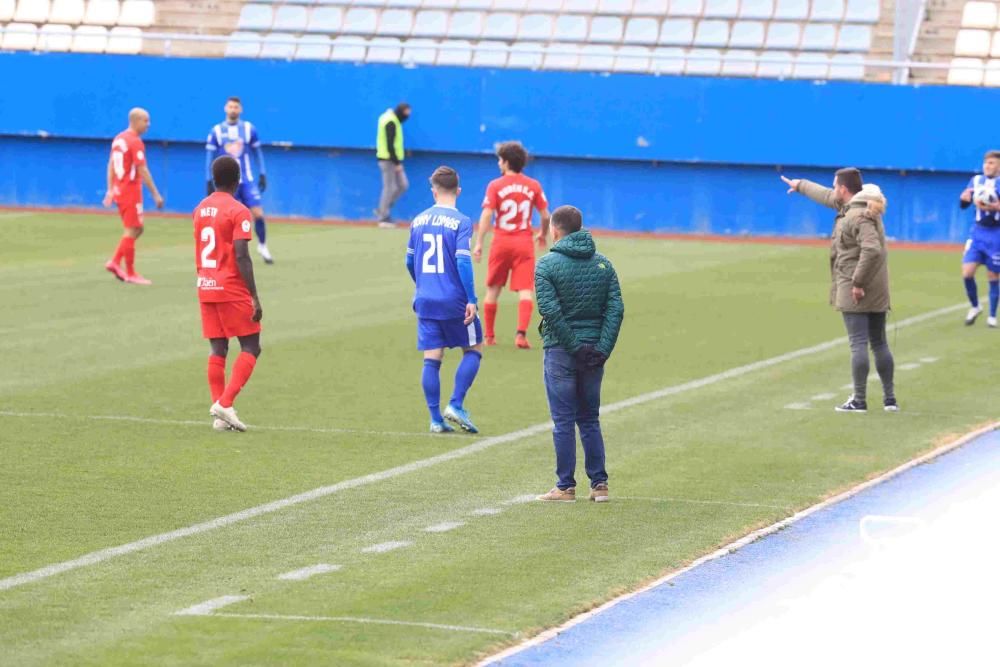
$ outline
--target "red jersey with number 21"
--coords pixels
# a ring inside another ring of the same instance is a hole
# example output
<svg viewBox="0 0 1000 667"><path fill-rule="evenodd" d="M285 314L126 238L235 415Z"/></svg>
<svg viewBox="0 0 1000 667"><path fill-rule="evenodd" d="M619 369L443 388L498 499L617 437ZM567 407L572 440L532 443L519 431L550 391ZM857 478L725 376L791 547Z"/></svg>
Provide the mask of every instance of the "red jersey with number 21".
<svg viewBox="0 0 1000 667"><path fill-rule="evenodd" d="M532 215L534 209L542 210L548 208L548 203L541 186L538 181L519 173L512 173L491 181L487 188L482 207L495 210L495 233L497 240L507 240L514 241L523 238L530 240L532 236Z"/></svg>
<svg viewBox="0 0 1000 667"><path fill-rule="evenodd" d="M238 269L234 249L234 240L251 240L252 219L249 209L227 193L217 191L203 200L194 211L194 234L196 249L197 285L200 302L225 302L251 299L250 293Z"/></svg>
<svg viewBox="0 0 1000 667"><path fill-rule="evenodd" d="M129 129L118 134L113 141L111 154L113 175L112 179L113 197L119 206L126 206L142 203L142 181L137 169L146 163L145 149L143 141L133 130Z"/></svg>

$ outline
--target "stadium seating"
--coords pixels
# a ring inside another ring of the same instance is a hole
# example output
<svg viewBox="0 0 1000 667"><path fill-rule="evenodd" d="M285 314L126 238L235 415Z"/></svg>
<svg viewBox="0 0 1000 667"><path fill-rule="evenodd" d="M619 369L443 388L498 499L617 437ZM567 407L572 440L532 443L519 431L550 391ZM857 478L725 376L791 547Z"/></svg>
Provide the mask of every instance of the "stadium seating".
<svg viewBox="0 0 1000 667"><path fill-rule="evenodd" d="M955 35L951 64L947 74L947 83L956 85L989 86L1000 86L1000 2L974 0L963 3L961 14L961 24Z"/></svg>

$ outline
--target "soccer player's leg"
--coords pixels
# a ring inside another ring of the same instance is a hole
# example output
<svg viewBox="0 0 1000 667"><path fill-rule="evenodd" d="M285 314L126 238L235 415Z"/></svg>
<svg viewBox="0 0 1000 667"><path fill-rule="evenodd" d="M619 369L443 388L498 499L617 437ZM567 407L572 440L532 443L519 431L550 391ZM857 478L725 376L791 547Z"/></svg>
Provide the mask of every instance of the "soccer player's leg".
<svg viewBox="0 0 1000 667"><path fill-rule="evenodd" d="M479 432L464 405L464 401L479 371L481 365L483 344L483 332L480 320L477 316L468 326L463 320L449 321L443 324L447 329L447 347L460 347L463 351L463 357L456 371L454 392L444 412L444 417L459 426L466 432L475 434Z"/></svg>
<svg viewBox="0 0 1000 667"><path fill-rule="evenodd" d="M418 318L417 335L417 347L423 354L423 362L421 380L421 384L430 417L430 432L435 433L450 433L455 430L447 424L440 410L440 371L444 354L445 340L441 322L437 320Z"/></svg>
<svg viewBox="0 0 1000 667"><path fill-rule="evenodd" d="M137 241L144 231L142 203L134 204L119 206L119 211L124 227L124 231L115 256L106 268L126 283L139 285L150 285L152 282L135 272L135 250ZM123 273L117 263L124 259L125 268Z"/></svg>
<svg viewBox="0 0 1000 667"><path fill-rule="evenodd" d="M483 310L485 329L485 345L490 346L496 345L495 332L495 324L498 307L498 301L504 287L506 286L511 269L511 256L505 245L497 244L495 240L489 254L486 285L487 289L483 305Z"/></svg>
<svg viewBox="0 0 1000 667"><path fill-rule="evenodd" d="M240 184L237 194L237 199L249 208L254 219L255 233L258 242L257 251L266 264L273 264L274 260L267 245L267 229L263 211L261 194L256 183L246 182Z"/></svg>
<svg viewBox="0 0 1000 667"><path fill-rule="evenodd" d="M213 404L210 412L213 416L223 420L236 430L245 431L247 427L238 417L233 405L237 397L249 380L255 368L257 360L261 353L260 338L261 325L253 320L254 307L250 300L225 302L216 304L223 330L227 338L237 337L242 349L234 364L230 378L218 399Z"/></svg>
<svg viewBox="0 0 1000 667"><path fill-rule="evenodd" d="M512 266L510 288L519 295L518 320L515 343L518 349L532 349L527 339L527 333L534 307L534 280L535 260L533 247L525 245L515 258Z"/></svg>
<svg viewBox="0 0 1000 667"><path fill-rule="evenodd" d="M220 398L225 388L225 380L226 360L229 342L225 335L224 328L215 303L201 303L201 313L203 337L209 340L210 352L207 363L207 377L212 405ZM218 418L213 419L213 428L218 431L225 431L230 430L229 424Z"/></svg>
<svg viewBox="0 0 1000 667"><path fill-rule="evenodd" d="M986 262L988 258L980 246L974 229L973 236L967 241L962 262L962 275L970 307L965 319L966 326L972 326L982 311L982 308L979 303L978 290L975 279L975 275L979 266Z"/></svg>

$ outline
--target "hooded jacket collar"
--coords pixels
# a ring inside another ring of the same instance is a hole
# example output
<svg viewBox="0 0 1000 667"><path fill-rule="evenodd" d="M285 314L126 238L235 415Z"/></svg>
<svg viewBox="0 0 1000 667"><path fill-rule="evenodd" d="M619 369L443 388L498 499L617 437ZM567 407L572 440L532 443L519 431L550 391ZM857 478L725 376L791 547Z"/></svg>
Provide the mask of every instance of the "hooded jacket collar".
<svg viewBox="0 0 1000 667"><path fill-rule="evenodd" d="M552 248L552 252L559 253L569 257L576 258L587 259L596 255L596 245L590 232L585 229L581 230L568 235L556 243Z"/></svg>

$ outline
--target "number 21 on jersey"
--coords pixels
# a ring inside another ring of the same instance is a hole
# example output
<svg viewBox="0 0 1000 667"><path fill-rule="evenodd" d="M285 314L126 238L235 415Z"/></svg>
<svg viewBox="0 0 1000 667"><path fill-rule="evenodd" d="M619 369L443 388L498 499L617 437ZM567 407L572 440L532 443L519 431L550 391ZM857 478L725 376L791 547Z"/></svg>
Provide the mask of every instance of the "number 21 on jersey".
<svg viewBox="0 0 1000 667"><path fill-rule="evenodd" d="M527 200L522 201L519 206L516 201L510 199L506 199L501 202L499 209L499 215L497 223L500 229L506 231L527 230L530 226L532 206L531 201ZM519 225L513 220L520 214L521 220Z"/></svg>
<svg viewBox="0 0 1000 667"><path fill-rule="evenodd" d="M423 256L422 267L422 273L427 274L442 274L445 272L444 263L444 247L442 234L423 234L423 240L428 246Z"/></svg>

